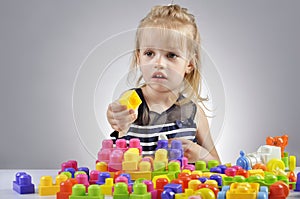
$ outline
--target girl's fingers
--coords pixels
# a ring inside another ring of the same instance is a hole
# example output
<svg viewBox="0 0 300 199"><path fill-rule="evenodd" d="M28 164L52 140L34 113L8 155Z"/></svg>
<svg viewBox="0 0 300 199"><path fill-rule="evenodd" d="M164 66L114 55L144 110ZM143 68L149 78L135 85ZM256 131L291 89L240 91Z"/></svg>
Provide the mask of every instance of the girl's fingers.
<svg viewBox="0 0 300 199"><path fill-rule="evenodd" d="M127 108L125 105L122 105L117 102L114 102L109 105L109 109L113 112L120 112L128 109Z"/></svg>

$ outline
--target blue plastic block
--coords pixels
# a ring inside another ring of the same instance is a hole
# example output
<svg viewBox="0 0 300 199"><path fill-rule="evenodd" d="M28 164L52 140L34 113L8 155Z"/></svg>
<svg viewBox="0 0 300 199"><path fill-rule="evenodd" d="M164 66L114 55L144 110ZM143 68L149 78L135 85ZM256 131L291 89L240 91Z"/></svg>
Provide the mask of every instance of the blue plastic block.
<svg viewBox="0 0 300 199"><path fill-rule="evenodd" d="M13 181L13 190L19 193L20 194L30 194L35 192L34 185L31 181L31 176L28 174L24 172L18 172L15 177L17 178L15 179L17 180Z"/></svg>

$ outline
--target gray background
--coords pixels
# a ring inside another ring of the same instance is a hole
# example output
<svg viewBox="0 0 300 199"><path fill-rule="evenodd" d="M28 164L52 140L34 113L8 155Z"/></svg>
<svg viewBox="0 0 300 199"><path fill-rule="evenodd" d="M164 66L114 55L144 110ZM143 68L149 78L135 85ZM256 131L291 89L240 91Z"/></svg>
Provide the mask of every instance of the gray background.
<svg viewBox="0 0 300 199"><path fill-rule="evenodd" d="M93 169L95 160L88 148L88 143L83 143L80 135L91 136L98 142L100 148L104 133L95 134L88 132L78 132L73 118L72 101L73 87L81 65L93 48L114 34L136 28L138 22L150 9L153 5L170 3L170 1L144 1L138 0L118 1L22 1L0 0L0 90L1 94L0 113L1 140L0 145L0 168L59 168L61 163L70 159L77 159L80 166L88 166ZM266 136L275 136L287 133L290 138L287 151L300 158L299 145L300 98L299 89L300 62L299 57L300 36L299 18L300 1L294 0L284 1L276 0L232 1L174 1L189 9L196 17L202 38L203 45L213 60L222 79L225 92L225 117L221 134L216 141L217 147L223 162L235 162L241 148L248 152L255 152L259 146L264 144ZM103 117L104 129L109 129L105 117Z"/></svg>

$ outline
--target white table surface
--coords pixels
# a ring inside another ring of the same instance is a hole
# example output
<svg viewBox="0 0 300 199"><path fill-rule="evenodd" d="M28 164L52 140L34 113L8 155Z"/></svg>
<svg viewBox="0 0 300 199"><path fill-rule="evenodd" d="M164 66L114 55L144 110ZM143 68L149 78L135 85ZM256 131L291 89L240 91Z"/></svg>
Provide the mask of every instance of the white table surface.
<svg viewBox="0 0 300 199"><path fill-rule="evenodd" d="M45 176L47 175L52 176L53 180L54 181L57 174L58 174L58 170L25 170L1 170L0 168L0 199L25 199L23 198L32 199L56 199L56 195L50 196L39 196L37 190L40 179L41 176ZM35 194L20 194L14 191L12 188L13 181L15 180L15 174L18 172L25 172L31 175L32 179L32 182L35 186ZM290 194L288 198L300 198L300 192L290 192ZM295 172L296 174L300 171L300 167L297 167ZM113 197L106 197L111 199Z"/></svg>

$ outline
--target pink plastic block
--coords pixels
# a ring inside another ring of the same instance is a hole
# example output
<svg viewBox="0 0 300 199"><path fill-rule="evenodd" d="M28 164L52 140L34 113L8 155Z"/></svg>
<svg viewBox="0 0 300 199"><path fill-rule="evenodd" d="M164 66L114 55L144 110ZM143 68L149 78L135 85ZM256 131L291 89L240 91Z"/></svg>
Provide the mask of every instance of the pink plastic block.
<svg viewBox="0 0 300 199"><path fill-rule="evenodd" d="M194 171L195 170L195 166L190 164L188 164L184 166L184 169L191 170L189 171Z"/></svg>
<svg viewBox="0 0 300 199"><path fill-rule="evenodd" d="M108 170L109 172L113 172L117 171L122 170L123 153L123 151L119 149L114 149L116 150L113 150L110 156L110 159L108 165Z"/></svg>
<svg viewBox="0 0 300 199"><path fill-rule="evenodd" d="M73 169L74 168L76 172L78 169L78 164L76 160L69 160L68 163L71 163Z"/></svg>
<svg viewBox="0 0 300 199"><path fill-rule="evenodd" d="M139 154L143 153L142 152L142 146L140 144L140 140L137 138L132 138L131 140L130 138L129 144L129 148L138 148L139 150Z"/></svg>
<svg viewBox="0 0 300 199"><path fill-rule="evenodd" d="M116 141L116 148L119 149L120 149L124 152L128 149L127 144L125 139L119 139L117 140Z"/></svg>
<svg viewBox="0 0 300 199"><path fill-rule="evenodd" d="M88 191L89 181L88 180L88 176L85 174L79 174L76 176L76 180L78 184L82 184L85 185L86 189L86 191Z"/></svg>
<svg viewBox="0 0 300 199"><path fill-rule="evenodd" d="M235 168L231 167L229 169L228 167L225 171L225 173L227 176L231 176L232 177L236 175L237 170Z"/></svg>
<svg viewBox="0 0 300 199"><path fill-rule="evenodd" d="M182 160L182 167L183 169L185 165L188 165L188 159L185 157L183 157Z"/></svg>
<svg viewBox="0 0 300 199"><path fill-rule="evenodd" d="M102 141L102 149L111 149L112 151L113 147L113 141L110 139L106 139Z"/></svg>
<svg viewBox="0 0 300 199"><path fill-rule="evenodd" d="M98 180L99 175L100 171L94 170L93 169L90 173L90 178L89 183L92 184L96 184L96 183Z"/></svg>
<svg viewBox="0 0 300 199"><path fill-rule="evenodd" d="M153 199L157 199L157 190L154 189L154 186L152 181L150 180L144 180L143 183L146 184L147 188L147 192L150 192L151 194L151 198Z"/></svg>
<svg viewBox="0 0 300 199"><path fill-rule="evenodd" d="M100 162L104 162L109 163L110 156L111 152L111 149L103 149L99 151L98 154L98 161Z"/></svg>

